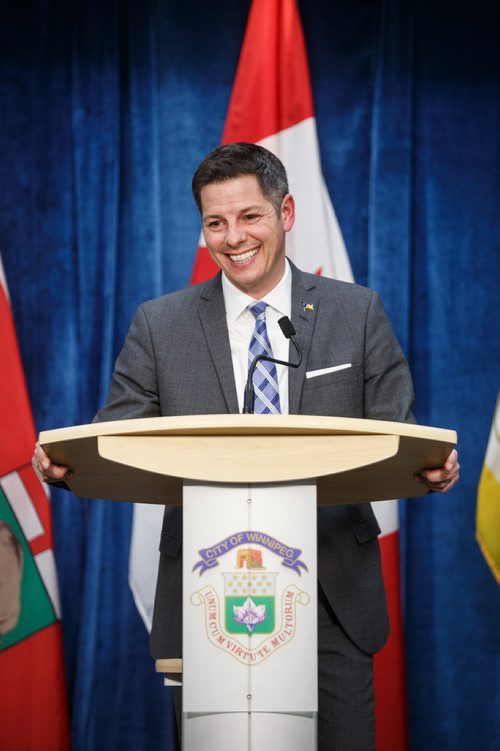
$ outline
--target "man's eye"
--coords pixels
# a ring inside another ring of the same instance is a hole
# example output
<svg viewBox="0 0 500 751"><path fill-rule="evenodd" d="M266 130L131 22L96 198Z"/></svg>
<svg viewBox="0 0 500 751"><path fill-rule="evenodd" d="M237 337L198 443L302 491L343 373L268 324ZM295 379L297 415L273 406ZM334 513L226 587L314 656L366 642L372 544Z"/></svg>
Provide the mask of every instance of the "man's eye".
<svg viewBox="0 0 500 751"><path fill-rule="evenodd" d="M257 214L248 214L243 218L248 221L253 221L259 218L259 215Z"/></svg>
<svg viewBox="0 0 500 751"><path fill-rule="evenodd" d="M220 227L221 226L221 222L218 220L214 220L209 222L208 222L207 226L211 229L216 229Z"/></svg>

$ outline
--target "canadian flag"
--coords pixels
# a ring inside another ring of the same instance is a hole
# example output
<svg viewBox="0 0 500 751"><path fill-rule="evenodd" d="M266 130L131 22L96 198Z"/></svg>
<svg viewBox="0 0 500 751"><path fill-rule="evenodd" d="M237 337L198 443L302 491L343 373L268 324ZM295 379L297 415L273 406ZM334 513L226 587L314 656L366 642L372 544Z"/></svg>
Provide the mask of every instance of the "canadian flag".
<svg viewBox="0 0 500 751"><path fill-rule="evenodd" d="M296 199L296 223L287 238L287 254L301 269L346 281L354 280L338 223L322 176L308 64L302 27L295 0L253 0L250 12L221 143L242 141L257 143L274 152L287 168L291 192ZM387 644L375 658L376 734L377 748L383 751L402 751L407 748L407 730L403 638L401 618L397 501L376 503L376 513L382 532L380 540L391 627L391 635ZM144 534L159 536L161 525L157 508L136 510L131 562L131 584L139 610L150 629L154 593L150 578L139 573L139 562L148 548L137 541ZM210 277L219 269L209 255L201 234L191 281L196 284ZM149 585L147 599L140 595Z"/></svg>

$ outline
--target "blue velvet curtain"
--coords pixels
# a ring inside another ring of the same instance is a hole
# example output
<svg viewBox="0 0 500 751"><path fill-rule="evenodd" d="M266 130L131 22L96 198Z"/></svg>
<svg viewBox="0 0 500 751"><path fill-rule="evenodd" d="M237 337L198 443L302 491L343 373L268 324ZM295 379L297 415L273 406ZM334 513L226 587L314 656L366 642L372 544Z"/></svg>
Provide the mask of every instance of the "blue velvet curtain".
<svg viewBox="0 0 500 751"><path fill-rule="evenodd" d="M403 572L411 739L415 751L488 749L499 748L500 594L474 540L475 495L500 378L499 285L500 128L498 14L493 2L307 0L299 3L308 47L324 173L340 221L357 281L378 288L412 367L417 395L416 415L421 423L458 429L463 479L451 494L402 503ZM249 7L249 0L181 3L150 0L5 0L0 9L0 241L37 430L88 422L105 398L112 366L136 306L145 299L188 284L200 225L190 194L190 177L200 159L219 142ZM66 666L75 751L175 749L170 698L148 655L147 634L135 610L127 581L132 505L79 500L62 491L54 491L52 509L63 610Z"/></svg>

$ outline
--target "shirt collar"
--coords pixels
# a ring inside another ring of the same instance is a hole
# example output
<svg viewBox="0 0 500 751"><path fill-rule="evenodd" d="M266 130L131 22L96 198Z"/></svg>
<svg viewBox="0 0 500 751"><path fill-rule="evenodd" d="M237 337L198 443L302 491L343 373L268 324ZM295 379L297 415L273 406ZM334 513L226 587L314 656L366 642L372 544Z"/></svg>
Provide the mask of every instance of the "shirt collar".
<svg viewBox="0 0 500 751"><path fill-rule="evenodd" d="M242 313L246 310L248 306L256 302L255 299L240 290L222 272L222 286L227 319L230 323L236 321ZM266 295L261 299L282 315L290 317L291 313L291 298L292 278L290 266L286 258L285 271L281 279L275 287Z"/></svg>

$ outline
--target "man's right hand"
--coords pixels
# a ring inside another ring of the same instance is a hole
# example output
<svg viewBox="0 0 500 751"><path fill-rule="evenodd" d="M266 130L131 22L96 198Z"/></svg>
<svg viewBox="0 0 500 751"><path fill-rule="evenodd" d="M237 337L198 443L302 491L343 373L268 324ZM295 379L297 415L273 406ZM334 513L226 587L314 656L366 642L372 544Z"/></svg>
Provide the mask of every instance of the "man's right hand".
<svg viewBox="0 0 500 751"><path fill-rule="evenodd" d="M72 476L72 472L68 467L52 463L50 459L37 441L32 459L32 466L40 481L48 483L55 483L67 481Z"/></svg>

